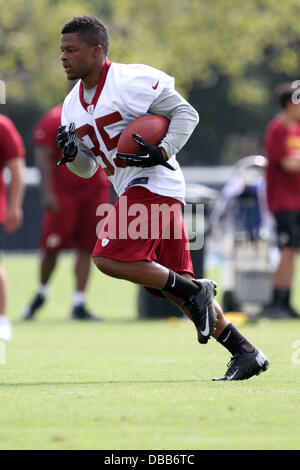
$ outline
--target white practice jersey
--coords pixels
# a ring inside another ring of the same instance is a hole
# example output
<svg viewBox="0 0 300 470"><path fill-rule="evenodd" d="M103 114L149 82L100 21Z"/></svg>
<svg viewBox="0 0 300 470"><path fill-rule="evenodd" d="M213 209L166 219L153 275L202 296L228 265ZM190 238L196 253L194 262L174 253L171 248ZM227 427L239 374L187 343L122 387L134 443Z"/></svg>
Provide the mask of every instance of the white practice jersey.
<svg viewBox="0 0 300 470"><path fill-rule="evenodd" d="M75 123L77 136L93 153L113 185L117 194L121 195L129 187L136 185L142 185L152 192L184 201L185 193L185 184L183 175L175 155L171 156L168 161L175 171L170 170L161 165L154 166L149 168L126 167L125 162L116 156L118 140L122 131L129 123L137 118L148 114L151 105L164 89L174 89L174 79L163 72L149 66L138 64L126 64L112 63L106 60L96 91L91 104L86 103L83 98L83 86L80 80L64 100L61 123L68 127L71 122Z"/></svg>

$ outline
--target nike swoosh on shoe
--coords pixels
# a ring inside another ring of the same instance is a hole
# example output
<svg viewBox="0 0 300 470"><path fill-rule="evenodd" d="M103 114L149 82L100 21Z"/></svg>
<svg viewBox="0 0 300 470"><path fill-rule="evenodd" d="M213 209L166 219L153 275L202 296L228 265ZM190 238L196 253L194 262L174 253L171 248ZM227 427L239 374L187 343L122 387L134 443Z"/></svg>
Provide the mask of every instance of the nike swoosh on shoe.
<svg viewBox="0 0 300 470"><path fill-rule="evenodd" d="M210 328L209 330L209 315L208 308L206 305L206 320L205 329L203 330L199 330L200 333L204 336L208 336Z"/></svg>

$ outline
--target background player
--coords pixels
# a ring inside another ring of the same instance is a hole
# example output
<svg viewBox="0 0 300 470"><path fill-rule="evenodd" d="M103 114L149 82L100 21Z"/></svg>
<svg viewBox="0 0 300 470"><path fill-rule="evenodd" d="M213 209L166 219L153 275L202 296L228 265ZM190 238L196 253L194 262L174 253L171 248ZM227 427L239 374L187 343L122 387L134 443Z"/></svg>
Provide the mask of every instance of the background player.
<svg viewBox="0 0 300 470"><path fill-rule="evenodd" d="M184 200L185 190L183 175L175 155L185 144L198 122L198 113L174 89L174 80L163 72L148 66L137 64L128 65L112 63L107 59L108 45L107 29L97 17L86 16L74 18L63 27L61 37L62 63L69 80L82 78L65 99L62 114L62 125L58 133L58 142L64 155L60 164L66 163L70 170L86 178L94 174L101 163L120 198L106 220L107 226L114 217L122 224L124 216L129 223L131 211L136 203L144 206L150 226L154 221L149 215L154 204L180 207ZM266 358L258 349L251 345L225 317L214 299L214 282L206 280L194 280L190 252L186 249L187 237L180 213L178 209L175 216L169 219L169 225L160 225L159 236L154 238L109 237L103 228L93 252L94 261L99 270L113 277L124 279L146 286L176 303L194 322L200 343L206 343L212 334L233 356L225 376L220 380L239 380L246 379L267 369L269 364ZM141 151L135 155L117 154L117 144L119 135L129 122L148 113L165 115L171 122L168 131L160 146L152 146L137 137ZM174 239L174 228L177 224L181 229L181 239ZM122 197L127 199L128 213L122 211ZM164 238L164 230L170 227L170 238Z"/></svg>
<svg viewBox="0 0 300 470"><path fill-rule="evenodd" d="M62 156L56 142L57 129L60 125L62 104L60 104L46 113L37 124L34 130L35 156L36 164L40 171L41 177L41 194L44 211L41 238L41 259L39 277L39 283L35 297L23 313L24 320L33 319L38 309L44 304L47 297L49 281L54 271L59 253L64 249L75 248L76 252L74 269L75 285L72 301L71 320L99 320L100 318L88 312L85 306L87 281L89 277L91 252L97 238L96 233L96 226L100 219L96 215L96 211L99 204L110 201L110 184L100 168L87 185L85 181L64 168L57 170L56 163Z"/></svg>
<svg viewBox="0 0 300 470"><path fill-rule="evenodd" d="M0 114L0 244L2 245L3 241L4 229L9 233L15 232L22 224L23 220L23 213L22 206L24 191L24 161L25 151L23 141L12 121L4 115ZM9 341L12 335L12 329L11 324L6 315L7 303L7 285L6 276L3 268L0 264L0 340ZM3 177L3 170L5 166L10 169L10 181L8 189L8 199L6 199L6 189Z"/></svg>
<svg viewBox="0 0 300 470"><path fill-rule="evenodd" d="M281 112L276 115L268 124L265 134L265 152L268 159L267 176L267 193L269 209L274 214L277 224L277 229L281 258L273 279L273 299L271 305L266 308L262 315L272 318L300 318L300 316L291 305L290 297L294 274L295 263L300 245L300 116L300 103L293 102L293 96L295 90L290 83L280 84L276 89L276 97L281 108Z"/></svg>

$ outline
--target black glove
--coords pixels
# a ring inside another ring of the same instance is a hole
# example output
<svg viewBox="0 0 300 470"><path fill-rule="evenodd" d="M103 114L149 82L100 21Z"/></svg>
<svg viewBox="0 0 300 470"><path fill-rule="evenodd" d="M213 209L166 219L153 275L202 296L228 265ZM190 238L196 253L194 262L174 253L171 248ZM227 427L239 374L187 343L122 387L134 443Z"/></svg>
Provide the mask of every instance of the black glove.
<svg viewBox="0 0 300 470"><path fill-rule="evenodd" d="M70 123L69 129L70 130L66 131L66 126L61 126L58 128L57 139L57 143L61 150L63 157L60 161L58 161L56 165L59 166L68 162L72 162L75 158L77 154L78 150L77 139L76 134L75 123Z"/></svg>
<svg viewBox="0 0 300 470"><path fill-rule="evenodd" d="M127 166L133 166L145 168L154 166L158 165L162 165L171 170L175 170L164 158L161 147L156 146L148 143L140 136L136 134L132 134L133 138L140 146L140 150L137 154L117 153L116 156L124 160L125 160Z"/></svg>

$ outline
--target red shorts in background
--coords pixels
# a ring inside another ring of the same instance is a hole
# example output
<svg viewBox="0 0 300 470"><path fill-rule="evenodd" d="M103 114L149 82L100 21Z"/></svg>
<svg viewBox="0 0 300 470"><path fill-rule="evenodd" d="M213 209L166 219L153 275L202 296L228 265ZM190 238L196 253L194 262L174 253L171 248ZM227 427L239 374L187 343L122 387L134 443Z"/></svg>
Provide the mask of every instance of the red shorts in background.
<svg viewBox="0 0 300 470"><path fill-rule="evenodd" d="M141 186L132 186L118 200L114 207L108 214L92 254L93 257L104 257L121 261L134 261L141 260L154 261L180 274L189 273L194 276L188 237L183 221L181 210L182 204L177 200L153 193Z"/></svg>
<svg viewBox="0 0 300 470"><path fill-rule="evenodd" d="M96 213L98 206L103 202L110 201L110 187L106 186L88 191L76 190L78 191L66 191L62 193L55 193L59 200L60 212L55 212L45 211L43 219L41 237L41 249L44 251L55 251L74 248L80 251L92 251L97 240L96 228L101 219Z"/></svg>

